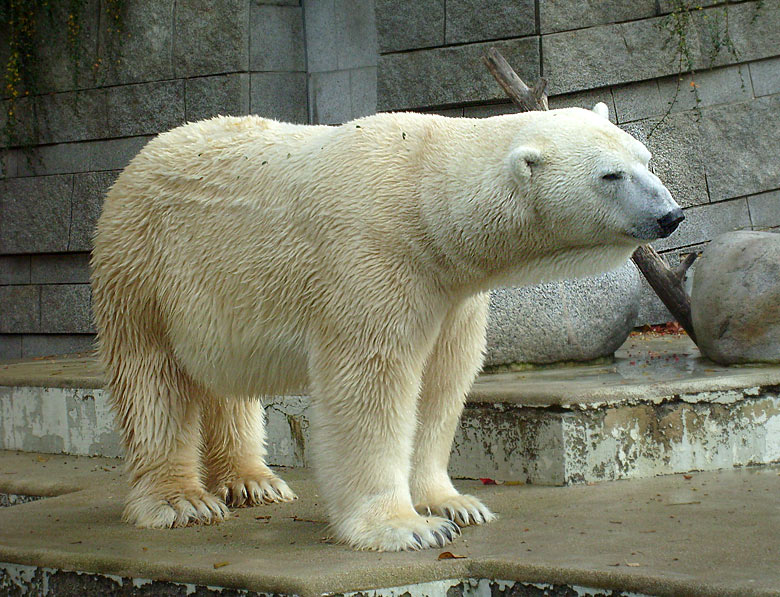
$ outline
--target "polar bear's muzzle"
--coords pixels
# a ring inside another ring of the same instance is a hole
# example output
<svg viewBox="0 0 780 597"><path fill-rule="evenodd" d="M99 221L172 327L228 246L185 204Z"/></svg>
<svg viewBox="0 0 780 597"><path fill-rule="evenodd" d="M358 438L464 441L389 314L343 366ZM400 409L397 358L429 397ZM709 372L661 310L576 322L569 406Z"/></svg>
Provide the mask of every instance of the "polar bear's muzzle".
<svg viewBox="0 0 780 597"><path fill-rule="evenodd" d="M657 223L660 229L661 238L665 238L671 235L685 218L682 209L678 207L678 208L672 210L657 220Z"/></svg>
<svg viewBox="0 0 780 597"><path fill-rule="evenodd" d="M631 235L640 240L649 241L668 237L674 232L685 217L681 208L674 200L668 190L654 174L643 168L637 168L630 178L626 209L628 213L633 214L631 230Z"/></svg>

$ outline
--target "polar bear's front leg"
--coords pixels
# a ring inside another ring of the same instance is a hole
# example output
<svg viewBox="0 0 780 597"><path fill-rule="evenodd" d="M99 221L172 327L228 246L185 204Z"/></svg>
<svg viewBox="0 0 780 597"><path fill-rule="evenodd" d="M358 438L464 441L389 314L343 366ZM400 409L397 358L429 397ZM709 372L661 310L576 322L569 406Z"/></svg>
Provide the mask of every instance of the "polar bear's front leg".
<svg viewBox="0 0 780 597"><path fill-rule="evenodd" d="M418 409L419 423L412 462L411 487L412 496L417 510L445 516L462 526L487 522L495 518L488 508L473 496L459 494L452 484L447 471L453 438L462 412L466 396L482 364L485 344L489 295L484 293L470 298L463 303L452 308L443 322L439 336L426 365Z"/></svg>
<svg viewBox="0 0 780 597"><path fill-rule="evenodd" d="M318 342L312 357L310 373L313 402L312 437L315 466L321 493L328 511L334 538L355 548L385 551L413 550L446 545L459 533L458 526L440 516L420 516L414 509L408 483L415 421L415 406L424 357L407 346L388 350L370 343L360 346L351 345L360 339L358 335L345 330L342 334Z"/></svg>
<svg viewBox="0 0 780 597"><path fill-rule="evenodd" d="M259 505L265 503L288 502L298 498L282 479L275 475L265 463L265 415L262 403L256 398L241 399L216 397L207 395L202 406L202 432L204 443L204 457L207 474L207 487L228 504L235 507Z"/></svg>

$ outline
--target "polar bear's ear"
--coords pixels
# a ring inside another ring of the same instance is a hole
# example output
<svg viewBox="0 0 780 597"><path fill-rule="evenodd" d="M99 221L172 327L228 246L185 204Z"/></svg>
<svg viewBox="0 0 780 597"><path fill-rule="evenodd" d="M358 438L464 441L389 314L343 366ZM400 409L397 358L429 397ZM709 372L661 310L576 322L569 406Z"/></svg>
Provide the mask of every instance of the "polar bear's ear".
<svg viewBox="0 0 780 597"><path fill-rule="evenodd" d="M532 146L521 146L513 149L509 156L509 165L516 178L520 180L528 180L531 176L533 167L541 162L542 158L540 150Z"/></svg>
<svg viewBox="0 0 780 597"><path fill-rule="evenodd" d="M595 104L591 111L606 119L609 119L609 111L607 106L604 102L600 102Z"/></svg>

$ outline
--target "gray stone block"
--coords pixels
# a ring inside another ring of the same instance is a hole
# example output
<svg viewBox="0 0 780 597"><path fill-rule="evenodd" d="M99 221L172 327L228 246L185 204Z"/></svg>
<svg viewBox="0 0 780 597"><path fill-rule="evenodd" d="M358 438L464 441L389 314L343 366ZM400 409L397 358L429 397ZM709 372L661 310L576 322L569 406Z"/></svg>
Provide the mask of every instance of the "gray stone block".
<svg viewBox="0 0 780 597"><path fill-rule="evenodd" d="M647 81L613 87L613 93L618 123L630 122L655 116L661 116L667 111L668 107L661 97L657 79Z"/></svg>
<svg viewBox="0 0 780 597"><path fill-rule="evenodd" d="M312 123L323 124L336 124L345 122L351 119L352 113L350 98L350 71L329 71L331 72L310 73L308 89Z"/></svg>
<svg viewBox="0 0 780 597"><path fill-rule="evenodd" d="M81 172L123 169L129 162L153 136L139 136L114 139L110 139L40 146L27 150L12 150L16 164L16 174L23 177Z"/></svg>
<svg viewBox="0 0 780 597"><path fill-rule="evenodd" d="M751 222L753 229L763 229L776 227L780 226L780 190L773 191L752 196L747 198Z"/></svg>
<svg viewBox="0 0 780 597"><path fill-rule="evenodd" d="M40 306L41 311L40 332L45 333L61 333L70 334L91 333L95 332L92 320L91 305L91 292L88 284L54 284L40 286L41 297Z"/></svg>
<svg viewBox="0 0 780 597"><path fill-rule="evenodd" d="M0 107L0 136L2 147L15 147L31 145L37 143L42 134L41 130L45 124L39 117L37 113L38 97L22 97L16 99L12 107L10 100L3 101ZM13 107L13 113L9 119L9 111Z"/></svg>
<svg viewBox="0 0 780 597"><path fill-rule="evenodd" d="M639 327L646 325L655 325L669 322L675 319L671 314L643 276L642 275L638 312L634 326Z"/></svg>
<svg viewBox="0 0 780 597"><path fill-rule="evenodd" d="M338 41L336 33L337 24L335 0L306 0L304 4L304 25L305 32L307 69L308 73L338 70Z"/></svg>
<svg viewBox="0 0 780 597"><path fill-rule="evenodd" d="M606 104L608 108L610 121L616 122L616 113L614 100L612 92L610 88L601 88L560 95L552 96L548 98L549 108L554 109L573 107L578 107L588 109L592 109L597 103L601 102Z"/></svg>
<svg viewBox="0 0 780 597"><path fill-rule="evenodd" d="M734 45L734 53L730 52L726 49L721 49L716 58L715 64L733 63L750 61L777 56L780 45L780 0L759 0L726 6L728 13L728 33ZM711 33L712 22L717 15L723 13L722 6L704 11L709 17L709 21L705 20L699 26L706 31L699 35L703 41L702 55L708 58L712 53L715 42ZM721 16L722 30L725 30L726 20Z"/></svg>
<svg viewBox="0 0 780 597"><path fill-rule="evenodd" d="M350 70L350 94L352 110L351 118L357 118L369 115L375 114L377 110L377 66L353 69Z"/></svg>
<svg viewBox="0 0 780 597"><path fill-rule="evenodd" d="M189 2L175 2L174 72L176 77L186 77L248 70L249 62L249 3L245 0L189 0Z"/></svg>
<svg viewBox="0 0 780 597"><path fill-rule="evenodd" d="M440 48L380 56L378 71L378 110L414 109L457 103L506 99L504 93L484 66L481 59L489 47L496 47L524 80L533 82L539 78L539 45L536 37L522 39Z"/></svg>
<svg viewBox="0 0 780 597"><path fill-rule="evenodd" d="M766 60L752 62L748 65L754 94L756 97L780 93L780 56Z"/></svg>
<svg viewBox="0 0 780 597"><path fill-rule="evenodd" d="M0 286L0 334L15 334L34 333L40 330L40 287L33 285L16 285L12 286Z"/></svg>
<svg viewBox="0 0 780 597"><path fill-rule="evenodd" d="M767 96L745 103L717 107L703 110L700 124L702 141L700 148L707 165L707 179L711 201L717 201L738 196L750 195L773 189L780 188L780 170L774 157L778 152L778 140L780 136L780 96Z"/></svg>
<svg viewBox="0 0 780 597"><path fill-rule="evenodd" d="M742 198L723 202L692 207L685 210L685 219L670 237L657 241L653 245L656 250L661 251L703 243L722 233L741 230L750 230L751 226L746 199Z"/></svg>
<svg viewBox="0 0 780 597"><path fill-rule="evenodd" d="M0 361L3 361L22 358L22 335L14 334L0 334Z"/></svg>
<svg viewBox="0 0 780 597"><path fill-rule="evenodd" d="M70 175L7 179L0 186L0 253L10 254L15 253L56 252L67 250L73 180Z"/></svg>
<svg viewBox="0 0 780 597"><path fill-rule="evenodd" d="M260 5L252 3L250 10L250 71L305 71L305 56L302 9L296 6Z"/></svg>
<svg viewBox="0 0 780 597"><path fill-rule="evenodd" d="M677 57L675 43L664 43L661 19L654 18L638 21L600 26L542 36L542 49L545 77L549 80L548 93L552 95L654 78L676 72ZM689 35L695 38L696 32L692 26ZM694 51L694 60L697 65L700 57ZM692 44L695 49L699 45L694 38Z"/></svg>
<svg viewBox="0 0 780 597"><path fill-rule="evenodd" d="M452 110L461 110L463 116L471 118L486 118L499 115L518 113L520 111L513 103L496 103L473 106L467 106L463 108L458 108L442 111L437 111L437 113L448 112L452 112ZM446 115L456 115L454 114L443 114Z"/></svg>
<svg viewBox="0 0 780 597"><path fill-rule="evenodd" d="M740 66L730 66L706 71L660 79L658 83L663 110L660 114L671 112L679 112L721 104L728 104L752 100L748 70Z"/></svg>
<svg viewBox="0 0 780 597"><path fill-rule="evenodd" d="M536 33L536 21L534 0L493 0L489 2L482 0L446 0L446 23L445 40L447 44L526 36Z"/></svg>
<svg viewBox="0 0 780 597"><path fill-rule="evenodd" d="M0 285L23 284L29 284L31 280L30 273L30 256L26 255L12 256L0 256Z"/></svg>
<svg viewBox="0 0 780 597"><path fill-rule="evenodd" d="M17 164L18 150L0 150L0 180L3 180L7 178L17 176Z"/></svg>
<svg viewBox="0 0 780 597"><path fill-rule="evenodd" d="M518 363L547 363L569 361L586 361L612 355L628 336L634 325L637 315L640 285L639 274L632 262L628 262L619 269L599 276L544 284L531 287L495 290L491 295L491 309L488 328L488 341L485 364L491 366Z"/></svg>
<svg viewBox="0 0 780 597"><path fill-rule="evenodd" d="M744 231L722 235L714 239L707 247L700 258L694 279L692 297L692 319L701 353L714 361L727 365L750 362L780 362L780 235L764 232Z"/></svg>
<svg viewBox="0 0 780 597"><path fill-rule="evenodd" d="M74 175L74 179L70 231L70 237L68 247L68 251L88 251L92 249L92 239L96 223L100 215L105 194L121 172L117 171L106 171L78 174Z"/></svg>
<svg viewBox="0 0 780 597"><path fill-rule="evenodd" d="M251 73L251 89L250 110L255 114L284 121L298 123L304 123L308 122L306 73Z"/></svg>
<svg viewBox="0 0 780 597"><path fill-rule="evenodd" d="M31 282L35 284L89 283L89 253L72 253L68 254L57 254L35 255L31 256Z"/></svg>
<svg viewBox="0 0 780 597"><path fill-rule="evenodd" d="M30 334L22 336L21 350L22 354L22 358L30 358L46 356L69 354L89 352L95 350L95 336L91 334Z"/></svg>
<svg viewBox="0 0 780 597"><path fill-rule="evenodd" d="M681 113L668 116L662 119L654 118L625 124L621 127L646 145L653 155L650 167L662 180L678 203L684 207L706 203L710 200L707 191L707 177L709 173L705 167L710 163L705 158L702 151L703 141L696 113Z"/></svg>
<svg viewBox="0 0 780 597"><path fill-rule="evenodd" d="M666 14L674 12L678 12L686 6L678 0L658 0L658 8L659 14ZM688 3L694 11L701 7L708 7L716 4L720 4L722 0L698 0L694 3Z"/></svg>
<svg viewBox="0 0 780 597"><path fill-rule="evenodd" d="M124 137L153 134L169 130L183 123L185 118L184 81L161 81L154 83L118 86L107 89L105 95L107 114L107 126L99 137Z"/></svg>
<svg viewBox="0 0 780 597"><path fill-rule="evenodd" d="M583 28L610 23L648 18L656 15L656 0L635 0L629 3L622 0L539 0L539 12L541 33L550 33Z"/></svg>
<svg viewBox="0 0 780 597"><path fill-rule="evenodd" d="M106 128L109 122L109 114L106 103L106 92L101 89L49 94L36 97L36 111L35 115L38 125L35 134L35 144L68 142L99 138L106 135Z"/></svg>
<svg viewBox="0 0 780 597"><path fill-rule="evenodd" d="M101 10L98 43L99 66L95 69L97 85L102 86L172 79L174 75L173 56L174 7L177 3L173 0L136 0L121 4L120 22L121 32L116 32L116 24L110 10ZM180 28L176 31L180 38L188 34ZM191 7L194 2L180 3L179 6ZM201 21L205 26L212 23L207 19L203 19L201 14ZM216 45L213 51L218 51L222 46Z"/></svg>
<svg viewBox="0 0 780 597"><path fill-rule="evenodd" d="M186 120L192 122L220 115L239 116L249 114L250 110L250 75L246 73L199 77L186 80Z"/></svg>
<svg viewBox="0 0 780 597"><path fill-rule="evenodd" d="M98 56L96 52L98 45L100 5L100 0L86 0L77 4L68 2L53 2L47 3L45 10L50 16L43 11L39 14L38 41L35 45L35 56L32 63L40 66L35 73L35 93L46 93L85 88L94 86L94 65ZM71 43L68 38L68 15L75 7L79 7L78 57L74 56ZM7 65L7 60L1 63Z"/></svg>
<svg viewBox="0 0 780 597"><path fill-rule="evenodd" d="M444 0L376 0L376 24L379 52L384 53L410 49L436 46L445 44L445 19Z"/></svg>
<svg viewBox="0 0 780 597"><path fill-rule="evenodd" d="M334 32L337 36L337 62L339 70L376 66L378 57L377 34L374 2L363 0L335 0L336 18L336 28Z"/></svg>
<svg viewBox="0 0 780 597"><path fill-rule="evenodd" d="M421 111L421 113L434 114L452 118L457 118L464 117L464 108L460 107L445 109L433 110L429 110Z"/></svg>

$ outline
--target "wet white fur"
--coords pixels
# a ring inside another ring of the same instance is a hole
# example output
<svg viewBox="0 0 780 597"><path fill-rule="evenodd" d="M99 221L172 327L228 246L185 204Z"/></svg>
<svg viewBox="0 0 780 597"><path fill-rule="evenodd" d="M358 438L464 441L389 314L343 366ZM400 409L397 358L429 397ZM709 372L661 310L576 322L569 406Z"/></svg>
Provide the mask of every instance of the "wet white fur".
<svg viewBox="0 0 780 597"><path fill-rule="evenodd" d="M95 240L92 281L100 347L133 481L124 518L142 527L163 527L218 520L227 514L224 499L235 505L294 499L293 492L265 466L262 406L255 397L310 389L314 407L312 448L322 495L336 537L356 547L386 550L412 549L446 543L452 530L442 516L464 525L493 519L489 510L474 497L458 495L446 473L450 447L466 395L480 367L484 348L488 289L499 284L524 284L603 271L621 265L640 242L627 234L633 215L603 189L598 175L603 167L645 168L649 156L643 146L593 112L569 109L475 120L403 113L371 116L336 127L291 125L255 117L220 117L179 127L152 140L119 177L106 199Z"/></svg>

